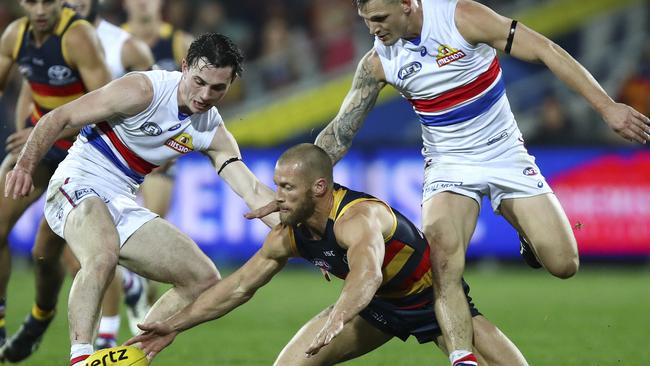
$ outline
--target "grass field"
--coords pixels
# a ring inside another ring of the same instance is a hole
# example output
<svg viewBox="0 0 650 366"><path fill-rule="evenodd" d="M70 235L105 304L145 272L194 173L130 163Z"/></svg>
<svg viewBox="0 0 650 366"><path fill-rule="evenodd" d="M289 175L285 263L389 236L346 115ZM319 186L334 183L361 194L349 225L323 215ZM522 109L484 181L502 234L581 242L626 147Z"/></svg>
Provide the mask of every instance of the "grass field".
<svg viewBox="0 0 650 366"><path fill-rule="evenodd" d="M472 294L479 309L496 324L519 346L531 365L539 366L576 365L584 366L644 364L650 363L650 268L633 267L625 270L602 267L583 268L576 278L566 281L556 280L544 272L518 267L505 269L471 269L466 277L472 288ZM177 365L270 365L283 346L306 320L336 300L342 281L325 282L316 270L295 270L287 269L264 288L248 303L222 319L202 325L179 336L173 345L156 358L155 366ZM446 358L430 344L421 346L411 339L406 343L394 340L374 352L346 364L351 365L448 365ZM65 307L68 281L65 296L61 297L59 313L38 352L21 365L67 365L69 348ZM30 307L33 296L32 274L28 267L16 265L10 282L7 320L8 332L14 331ZM124 320L121 335L125 338L129 336Z"/></svg>

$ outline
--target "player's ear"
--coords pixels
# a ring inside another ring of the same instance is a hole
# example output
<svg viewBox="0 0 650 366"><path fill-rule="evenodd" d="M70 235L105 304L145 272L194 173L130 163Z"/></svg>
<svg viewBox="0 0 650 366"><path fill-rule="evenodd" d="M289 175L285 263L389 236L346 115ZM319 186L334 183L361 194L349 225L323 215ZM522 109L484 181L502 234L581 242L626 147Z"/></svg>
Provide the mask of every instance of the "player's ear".
<svg viewBox="0 0 650 366"><path fill-rule="evenodd" d="M183 58L181 62L181 70L184 74L188 69L189 68L186 58Z"/></svg>
<svg viewBox="0 0 650 366"><path fill-rule="evenodd" d="M324 196L327 191L328 183L326 179L324 178L318 178L314 183L312 189L315 195L318 196Z"/></svg>

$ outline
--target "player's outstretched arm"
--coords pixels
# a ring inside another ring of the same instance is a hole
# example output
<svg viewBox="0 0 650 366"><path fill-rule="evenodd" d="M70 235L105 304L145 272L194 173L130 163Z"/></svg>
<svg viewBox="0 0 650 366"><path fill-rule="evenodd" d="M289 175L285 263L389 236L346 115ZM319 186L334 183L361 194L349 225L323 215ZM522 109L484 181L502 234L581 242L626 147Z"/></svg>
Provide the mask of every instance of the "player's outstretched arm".
<svg viewBox="0 0 650 366"><path fill-rule="evenodd" d="M522 24L517 24L511 46L511 54L520 59L530 62L542 62L561 80L568 86L582 95L603 118L612 129L625 139L641 143L645 143L650 137L650 119L628 106L620 103L615 103L590 73L569 54L559 46L547 38ZM499 50L505 50L510 32L512 20L498 14L485 6L470 0L460 0L457 7L455 18L458 29L467 41L474 44L481 43L486 43Z"/></svg>
<svg viewBox="0 0 650 366"><path fill-rule="evenodd" d="M241 160L241 156L239 148L233 136L222 123L218 128L209 149L204 153L210 158L215 169L220 176L231 188L236 194L243 198L250 209L254 210L266 205L270 202L274 201L274 191L258 179ZM276 226L279 222L279 215L274 213L262 218L263 222L270 227Z"/></svg>
<svg viewBox="0 0 650 366"><path fill-rule="evenodd" d="M11 195L14 199L28 194L31 188L31 175L37 164L64 129L78 129L86 125L120 116L132 116L146 109L153 97L153 90L151 82L146 75L134 73L125 76L112 82L104 87L89 93L44 115L32 131L23 149L13 170L8 173L5 188L5 197Z"/></svg>
<svg viewBox="0 0 650 366"><path fill-rule="evenodd" d="M306 351L307 357L316 354L323 347L330 343L342 330L344 325L358 315L360 311L367 307L382 283L383 277L381 268L385 253L385 246L384 237L389 235L396 219L383 203L371 201L359 203L353 206L335 223L334 230L338 243L347 248L347 255L350 271L346 277L344 287L325 324Z"/></svg>
<svg viewBox="0 0 650 366"><path fill-rule="evenodd" d="M193 302L166 320L138 325L145 332L127 341L126 345L140 343L140 346L150 359L171 343L177 334L204 322L222 317L250 299L258 289L270 281L274 275L282 269L291 255L288 228L278 224L268 235L263 246L254 256L235 272L205 291Z"/></svg>
<svg viewBox="0 0 650 366"><path fill-rule="evenodd" d="M381 90L386 84L382 64L374 48L360 60L353 78L352 86L344 100L337 115L319 134L314 143L326 151L334 163L338 162L348 151L356 134L361 127L368 113L374 106Z"/></svg>

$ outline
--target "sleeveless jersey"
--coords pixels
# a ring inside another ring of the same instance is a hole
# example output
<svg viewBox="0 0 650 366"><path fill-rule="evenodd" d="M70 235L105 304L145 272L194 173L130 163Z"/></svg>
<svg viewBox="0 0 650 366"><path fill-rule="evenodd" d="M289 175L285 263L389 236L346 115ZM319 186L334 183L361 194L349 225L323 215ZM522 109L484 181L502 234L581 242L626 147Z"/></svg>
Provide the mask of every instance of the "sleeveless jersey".
<svg viewBox="0 0 650 366"><path fill-rule="evenodd" d="M112 79L116 79L124 75L127 71L124 67L122 61L122 53L124 44L131 36L130 34L119 27L112 24L102 19L97 29L97 33L105 54L107 64L111 73Z"/></svg>
<svg viewBox="0 0 650 366"><path fill-rule="evenodd" d="M168 23L162 23L159 32L159 37L155 44L151 46L151 50L154 57L155 63L159 69L171 71L180 70L180 65L175 61L185 55L176 55L177 44L180 40L180 36L181 34L179 30L174 29L172 25ZM129 28L128 24L123 24L121 27L129 33Z"/></svg>
<svg viewBox="0 0 650 366"><path fill-rule="evenodd" d="M395 87L411 104L421 123L423 143L423 154L427 160L451 162L457 162L459 158L475 161L488 160L500 155L514 145L523 144L518 140L520 134L506 96L502 73L495 49L485 44L472 45L465 40L456 27L455 20L456 0L421 0L423 15L423 24L420 37L413 40L400 39L392 46L384 46L379 39L375 39L375 48L381 61L387 82Z"/></svg>
<svg viewBox="0 0 650 366"><path fill-rule="evenodd" d="M68 30L82 22L86 22L70 8L64 7L61 12L59 20L52 33L39 48L35 43L27 17L21 18L19 30L12 56L14 60L18 65L21 73L29 83L32 91L33 105L31 121L34 126L44 114L85 94L86 90L78 71L68 63L66 51L62 45L62 40ZM55 143L55 147L66 150L73 144L69 140L59 140Z"/></svg>
<svg viewBox="0 0 650 366"><path fill-rule="evenodd" d="M68 157L59 165L83 171L122 183L127 183L135 190L147 174L160 165L192 151L202 151L208 149L218 127L223 121L215 106L206 112L189 116L179 112L177 101L178 86L181 79L181 72L156 71L141 72L149 78L153 86L153 98L149 106L143 111L134 116L119 118L85 126L70 151Z"/></svg>
<svg viewBox="0 0 650 366"><path fill-rule="evenodd" d="M384 239L386 247L382 267L383 281L375 296L403 305L419 300L430 301L432 281L432 275L430 268L429 245L421 232L406 218L396 210L387 205L393 214L395 219L392 233ZM360 192L350 190L335 183L334 190L334 204L330 213L325 232L321 240L313 240L302 224L290 228L291 241L295 256L302 257L319 267L344 280L349 272L346 254L347 250L338 245L334 232L334 224L339 217L355 204L365 201L383 202L373 196Z"/></svg>

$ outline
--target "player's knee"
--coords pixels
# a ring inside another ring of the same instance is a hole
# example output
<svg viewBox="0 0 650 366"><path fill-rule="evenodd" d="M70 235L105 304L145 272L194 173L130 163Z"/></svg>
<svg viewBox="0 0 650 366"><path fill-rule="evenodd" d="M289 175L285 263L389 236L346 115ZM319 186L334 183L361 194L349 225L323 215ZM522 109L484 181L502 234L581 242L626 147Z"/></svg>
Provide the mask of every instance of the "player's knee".
<svg viewBox="0 0 650 366"><path fill-rule="evenodd" d="M567 279L575 275L579 268L579 260L578 255L574 257L566 258L563 260L553 264L547 266L548 271L553 275L559 278L563 279Z"/></svg>
<svg viewBox="0 0 650 366"><path fill-rule="evenodd" d="M462 248L463 244L460 239L460 237L454 230L447 228L439 223L432 223L424 226L424 234L431 248L432 258L434 254L448 255L452 254L458 250L458 248Z"/></svg>
<svg viewBox="0 0 650 366"><path fill-rule="evenodd" d="M117 253L103 252L92 256L92 258L88 258L80 261L81 265L80 272L90 272L94 276L101 281L108 281L113 278L118 262L118 257Z"/></svg>
<svg viewBox="0 0 650 366"><path fill-rule="evenodd" d="M191 279L192 280L185 279L184 283L186 284L185 288L189 289L190 295L192 297L197 297L201 293L207 289L215 285L221 278L219 273L214 265L209 266L203 266L195 272Z"/></svg>

